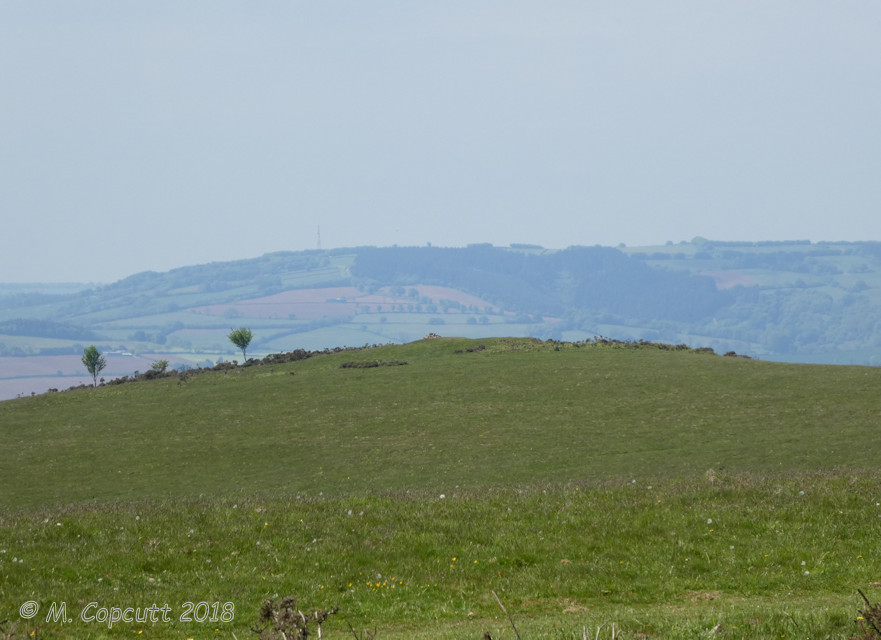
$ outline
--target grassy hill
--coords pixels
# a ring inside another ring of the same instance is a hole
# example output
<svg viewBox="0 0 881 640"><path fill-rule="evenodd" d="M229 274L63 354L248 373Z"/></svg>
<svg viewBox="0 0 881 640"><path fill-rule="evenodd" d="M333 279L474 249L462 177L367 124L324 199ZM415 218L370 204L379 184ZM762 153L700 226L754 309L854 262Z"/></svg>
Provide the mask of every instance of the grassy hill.
<svg viewBox="0 0 881 640"><path fill-rule="evenodd" d="M77 288L73 285L0 285L0 398L77 385L85 373L78 359L84 347L94 344L102 351L119 355L108 375L125 375L144 368L137 357L168 359L174 366L211 364L237 355L225 337L231 327L248 326L254 331L253 353L415 341L430 332L479 338L495 335L514 335L577 341L601 335L624 339L680 342L772 360L853 364L881 364L881 276L881 242L721 242L699 239L656 247L571 247L560 251L531 246L470 245L464 248L414 247L364 247L326 251L280 252L246 260L182 267L165 273L143 272L104 286Z"/></svg>
<svg viewBox="0 0 881 640"><path fill-rule="evenodd" d="M470 340L445 338L317 356L294 363L233 368L223 371L54 394L0 403L4 437L0 484L16 488L0 497L0 506L10 508L113 499L226 495L230 490L340 493L483 486L494 477L498 485L652 475L670 478L724 467L729 473L873 467L881 439L876 427L881 410L881 370L865 367L811 367L721 357L696 350L669 351L652 345L541 342L527 339ZM340 368L346 362L374 361L407 362L406 366ZM484 350L454 353L483 345Z"/></svg>
<svg viewBox="0 0 881 640"><path fill-rule="evenodd" d="M581 638L586 630L610 638L612 622L630 638L703 637L718 624L729 637L848 637L856 631L857 588L871 591L881 569L877 548L881 524L878 457L881 371L871 368L770 363L654 344L441 338L394 346L342 351L282 364L261 364L0 402L0 617L53 637L247 638L263 598L295 594L306 608L337 605L358 630L376 625L379 638L514 637L491 592L498 593L526 637ZM105 608L169 604L176 614L169 623L81 621L80 610L92 601ZM44 612L61 600L70 608L72 623L45 622ZM33 621L22 620L17 607L32 599L42 611ZM180 621L186 602L203 603L201 620ZM341 618L324 627L325 637L352 636ZM232 603L233 618L222 616L225 603Z"/></svg>

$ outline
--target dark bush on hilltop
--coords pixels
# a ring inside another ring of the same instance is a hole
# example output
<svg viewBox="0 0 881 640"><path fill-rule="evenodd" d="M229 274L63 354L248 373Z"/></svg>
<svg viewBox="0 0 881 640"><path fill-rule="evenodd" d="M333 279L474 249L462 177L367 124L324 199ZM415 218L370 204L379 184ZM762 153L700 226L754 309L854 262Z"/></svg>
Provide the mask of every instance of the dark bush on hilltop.
<svg viewBox="0 0 881 640"><path fill-rule="evenodd" d="M486 346L482 344L476 347L457 350L453 352L457 354L464 353L469 353L478 352L486 350Z"/></svg>
<svg viewBox="0 0 881 640"><path fill-rule="evenodd" d="M376 368L382 366L396 366L407 365L408 363L404 361L390 361L375 360L371 361L357 361L347 362L340 365L340 368Z"/></svg>
<svg viewBox="0 0 881 640"><path fill-rule="evenodd" d="M261 362L263 364L279 364L298 361L309 358L314 354L303 349L297 349L290 352L271 354L265 357Z"/></svg>

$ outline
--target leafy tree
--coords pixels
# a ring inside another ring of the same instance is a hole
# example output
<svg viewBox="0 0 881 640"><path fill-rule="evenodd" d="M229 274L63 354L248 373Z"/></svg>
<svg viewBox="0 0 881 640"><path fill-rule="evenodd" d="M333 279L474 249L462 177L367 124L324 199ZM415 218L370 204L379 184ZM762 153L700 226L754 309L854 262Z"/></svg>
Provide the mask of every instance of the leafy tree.
<svg viewBox="0 0 881 640"><path fill-rule="evenodd" d="M158 374L166 373L165 372L169 364L168 360L159 360L153 362L150 369L154 371Z"/></svg>
<svg viewBox="0 0 881 640"><path fill-rule="evenodd" d="M247 363L246 350L252 339L252 332L248 329L242 326L241 328L232 330L228 336L229 340L237 347L242 350L244 361Z"/></svg>
<svg viewBox="0 0 881 640"><path fill-rule="evenodd" d="M84 349L84 354L82 357L82 361L87 370L93 377L93 383L96 388L97 386L97 378L100 373L106 366L106 359L98 350L94 345Z"/></svg>

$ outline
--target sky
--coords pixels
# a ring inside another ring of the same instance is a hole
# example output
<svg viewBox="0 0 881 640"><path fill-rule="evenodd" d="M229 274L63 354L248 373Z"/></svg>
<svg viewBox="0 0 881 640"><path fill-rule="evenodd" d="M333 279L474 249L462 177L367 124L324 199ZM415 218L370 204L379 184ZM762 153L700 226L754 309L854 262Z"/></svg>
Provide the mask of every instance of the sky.
<svg viewBox="0 0 881 640"><path fill-rule="evenodd" d="M137 272L252 257L276 251L347 247L533 243L556 249L574 245L648 246L703 237L718 240L881 240L881 4L872 0L828 2L816 0L517 1L447 0L443 2L300 0L225 1L0 0L0 282L112 282Z"/></svg>

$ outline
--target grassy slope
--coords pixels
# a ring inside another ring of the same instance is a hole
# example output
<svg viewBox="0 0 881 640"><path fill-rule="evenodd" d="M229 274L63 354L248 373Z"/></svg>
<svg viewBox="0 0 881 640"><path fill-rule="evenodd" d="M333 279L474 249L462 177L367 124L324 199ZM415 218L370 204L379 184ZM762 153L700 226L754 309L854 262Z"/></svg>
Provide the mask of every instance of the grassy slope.
<svg viewBox="0 0 881 640"><path fill-rule="evenodd" d="M881 408L881 370L863 367L798 366L719 357L702 353L598 348L537 349L529 340L482 340L493 349L456 355L452 351L475 343L451 338L324 356L288 365L255 367L195 376L180 385L176 378L15 400L0 404L5 445L0 453L0 485L10 488L0 498L4 509L84 501L280 490L337 493L425 488L436 489L638 476L671 477L701 473L712 467L736 471L802 470L873 467L881 436L876 427ZM343 361L366 359L407 360L408 366L353 370L338 368Z"/></svg>
<svg viewBox="0 0 881 640"><path fill-rule="evenodd" d="M111 633L123 637L144 630L148 637L245 637L259 600L277 592L301 595L306 606L340 603L356 625L384 624L382 637L478 637L484 629L510 634L488 590L496 588L533 634L560 638L613 620L648 637L695 637L721 620L740 637L778 637L815 627L812 637L843 637L856 603L852 593L878 577L878 420L881 371L869 368L784 365L687 352L542 345L526 340L481 340L487 351L453 354L478 342L442 339L220 373L79 391L0 403L0 507L0 618L17 619L17 604L27 599L126 606L192 600L235 601L238 613L232 624L122 626ZM340 370L341 362L370 359L407 360L408 366ZM67 637L100 637L100 624L67 628Z"/></svg>

